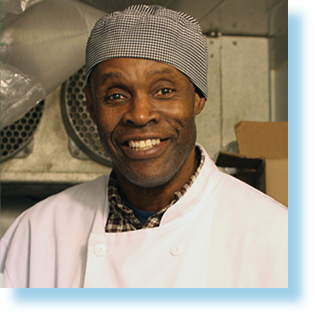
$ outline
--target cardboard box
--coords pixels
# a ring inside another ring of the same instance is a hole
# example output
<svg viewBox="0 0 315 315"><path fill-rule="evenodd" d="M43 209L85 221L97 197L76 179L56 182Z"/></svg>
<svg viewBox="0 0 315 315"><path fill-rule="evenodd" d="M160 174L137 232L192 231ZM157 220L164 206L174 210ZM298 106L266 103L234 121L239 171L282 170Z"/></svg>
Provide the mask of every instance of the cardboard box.
<svg viewBox="0 0 315 315"><path fill-rule="evenodd" d="M276 200L288 206L288 122L260 122L242 121L235 125L235 131L238 145L239 153L235 153L220 151L215 164L220 167L225 167L238 169L235 176L267 194Z"/></svg>

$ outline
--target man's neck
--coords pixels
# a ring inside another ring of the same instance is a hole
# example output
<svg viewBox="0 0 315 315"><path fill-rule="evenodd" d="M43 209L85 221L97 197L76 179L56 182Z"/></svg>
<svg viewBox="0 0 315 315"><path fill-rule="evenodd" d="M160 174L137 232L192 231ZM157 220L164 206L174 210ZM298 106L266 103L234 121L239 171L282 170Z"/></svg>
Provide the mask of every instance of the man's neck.
<svg viewBox="0 0 315 315"><path fill-rule="evenodd" d="M197 169L199 162L195 155L194 149L184 164L173 177L172 179L164 184L157 187L150 187L148 188L135 185L127 180L121 173L116 171L116 174L119 192L123 198L129 202L135 208L146 211L158 211L169 205L174 198L174 193L180 190L187 182Z"/></svg>

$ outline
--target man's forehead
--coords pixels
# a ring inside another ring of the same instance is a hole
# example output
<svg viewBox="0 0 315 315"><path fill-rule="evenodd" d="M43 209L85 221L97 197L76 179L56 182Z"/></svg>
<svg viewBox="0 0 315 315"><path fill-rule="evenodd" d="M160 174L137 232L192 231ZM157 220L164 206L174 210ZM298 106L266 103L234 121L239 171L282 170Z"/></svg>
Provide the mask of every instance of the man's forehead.
<svg viewBox="0 0 315 315"><path fill-rule="evenodd" d="M159 75L167 77L179 76L183 76L188 79L186 75L182 73L175 68L167 64L150 60L143 59L139 58L116 58L104 61L98 64L92 72L91 77L93 77L94 72L98 78L99 83L103 84L107 81L111 79L122 79L129 75L130 73L133 74L136 67L139 66L141 70L141 75L148 78L148 79Z"/></svg>

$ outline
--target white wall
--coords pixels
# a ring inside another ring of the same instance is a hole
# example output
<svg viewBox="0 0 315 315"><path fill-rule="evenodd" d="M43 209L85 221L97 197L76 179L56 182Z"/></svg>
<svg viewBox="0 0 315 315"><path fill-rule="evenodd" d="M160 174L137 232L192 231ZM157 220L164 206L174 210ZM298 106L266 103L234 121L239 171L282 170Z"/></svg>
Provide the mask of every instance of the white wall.
<svg viewBox="0 0 315 315"><path fill-rule="evenodd" d="M204 110L197 118L198 138L198 142L202 144L212 156L225 146L230 142L235 140L234 125L241 120L264 121L270 120L269 97L269 62L268 39L263 37L227 36L222 36L215 38L208 38L209 60L209 69L208 73L209 85L209 96Z"/></svg>

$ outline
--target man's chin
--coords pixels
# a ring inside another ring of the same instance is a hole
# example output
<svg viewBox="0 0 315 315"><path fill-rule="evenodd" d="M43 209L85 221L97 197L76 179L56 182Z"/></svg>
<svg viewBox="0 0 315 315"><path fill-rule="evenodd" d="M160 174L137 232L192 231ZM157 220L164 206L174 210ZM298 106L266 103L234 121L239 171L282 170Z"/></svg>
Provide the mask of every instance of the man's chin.
<svg viewBox="0 0 315 315"><path fill-rule="evenodd" d="M128 174L124 174L124 178L130 183L141 188L149 189L150 188L155 188L163 186L169 182L173 176L172 174L167 176L161 176L161 174L156 175L140 174L134 175Z"/></svg>

